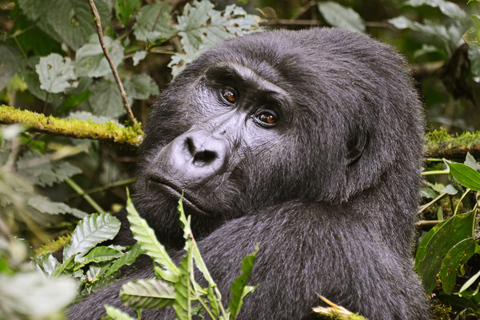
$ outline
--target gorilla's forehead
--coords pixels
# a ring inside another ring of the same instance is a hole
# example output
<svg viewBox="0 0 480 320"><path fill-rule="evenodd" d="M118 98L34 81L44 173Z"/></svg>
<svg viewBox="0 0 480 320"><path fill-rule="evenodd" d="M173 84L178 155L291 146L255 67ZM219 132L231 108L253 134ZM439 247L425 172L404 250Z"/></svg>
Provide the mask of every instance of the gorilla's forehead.
<svg viewBox="0 0 480 320"><path fill-rule="evenodd" d="M254 70L247 66L237 63L232 62L230 63L221 62L210 68L207 72L216 74L220 73L233 79L255 87L257 89L265 92L278 94L287 97L288 95L286 88L282 88L282 82L278 80L280 77L276 71L269 66L265 66L261 69Z"/></svg>

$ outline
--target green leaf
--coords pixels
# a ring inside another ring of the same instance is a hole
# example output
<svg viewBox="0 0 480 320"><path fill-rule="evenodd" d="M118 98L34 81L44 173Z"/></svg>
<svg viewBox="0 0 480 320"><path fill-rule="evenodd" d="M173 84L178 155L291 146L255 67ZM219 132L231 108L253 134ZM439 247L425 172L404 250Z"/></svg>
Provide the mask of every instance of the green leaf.
<svg viewBox="0 0 480 320"><path fill-rule="evenodd" d="M75 261L77 262L89 251L99 243L104 241L113 239L119 231L121 224L119 220L113 216L107 213L99 214L95 213L95 214L90 215L80 221L71 236L71 242L69 245L65 246L63 255L66 260L76 253Z"/></svg>
<svg viewBox="0 0 480 320"><path fill-rule="evenodd" d="M186 246L187 246L186 255L182 260L179 267L180 273L179 277L179 281L173 284L174 289L175 301L174 308L176 313L176 317L181 320L187 320L191 319L191 306L190 285L191 287L190 278L190 273L194 273L193 272L191 245L191 239L189 242L187 239Z"/></svg>
<svg viewBox="0 0 480 320"><path fill-rule="evenodd" d="M93 16L88 1L80 0L50 0L47 7L44 1L40 0L19 0L19 5L23 12L39 27L55 40L59 42L64 42L74 50L76 50L85 43L89 36L95 33ZM100 15L103 26L107 26L110 21L110 6L108 0L95 0L96 6Z"/></svg>
<svg viewBox="0 0 480 320"><path fill-rule="evenodd" d="M210 274L208 269L201 255L197 245L193 237L192 232L190 226L190 221L186 219L183 204L181 197L178 202L177 211L180 217L184 232L184 238L187 240L191 239L191 244L187 248L192 256L194 261L197 268L202 274L207 281L209 285L207 289L207 294L211 307L211 309L214 315L219 316L220 310L219 301L221 301L221 295L219 291L215 282Z"/></svg>
<svg viewBox="0 0 480 320"><path fill-rule="evenodd" d="M317 4L319 10L322 14L326 21L332 26L353 31L363 33L365 33L366 29L365 24L363 20L359 14L352 9L343 6L335 2L329 1L318 1Z"/></svg>
<svg viewBox="0 0 480 320"><path fill-rule="evenodd" d="M449 294L453 291L456 281L456 276L461 266L471 258L475 252L476 243L473 238L468 238L459 242L451 248L445 256L442 262L440 272L440 277L442 281L442 288L445 293Z"/></svg>
<svg viewBox="0 0 480 320"><path fill-rule="evenodd" d="M92 89L92 94L89 99L93 112L97 115L109 117L118 117L125 114L125 110L123 106L122 98L119 91L117 83L112 79L103 79L97 82L96 82Z"/></svg>
<svg viewBox="0 0 480 320"><path fill-rule="evenodd" d="M437 197L438 195L438 193L431 188L427 186L423 186L420 191L421 196L425 198L433 199Z"/></svg>
<svg viewBox="0 0 480 320"><path fill-rule="evenodd" d="M436 287L436 276L440 269L443 257L456 245L463 240L469 238L473 238L473 229L475 218L475 214L473 211L468 213L454 216L442 222L430 230L424 237L418 247L415 262L415 267L427 291L430 292Z"/></svg>
<svg viewBox="0 0 480 320"><path fill-rule="evenodd" d="M116 0L115 3L115 8L116 18L121 22L123 26L126 26L131 19L134 14L140 9L141 5L141 1L139 0Z"/></svg>
<svg viewBox="0 0 480 320"><path fill-rule="evenodd" d="M135 319L131 317L126 313L114 307L107 305L105 305L106 312L108 317L106 318L102 318L102 320L135 320Z"/></svg>
<svg viewBox="0 0 480 320"><path fill-rule="evenodd" d="M59 162L51 162L43 156L39 156L37 153L31 152L27 152L19 161L17 164L19 168L19 173L26 178L33 184L36 184L42 186L53 186L53 184L62 182L76 174L82 173L81 169L78 168L65 161ZM38 165L29 166L25 164L32 163L33 159Z"/></svg>
<svg viewBox="0 0 480 320"><path fill-rule="evenodd" d="M456 4L452 2L443 0L408 0L403 4L415 7L426 5L432 7L439 8L443 14L454 19L460 20L462 22L466 20L466 15L465 11Z"/></svg>
<svg viewBox="0 0 480 320"><path fill-rule="evenodd" d="M231 312L232 320L236 319L237 316L243 303L243 298L248 294L252 292L257 287L248 286L246 285L252 269L255 262L258 251L258 245L257 245L254 252L250 255L246 257L242 260L242 269L241 267L242 274L233 281L231 289L231 294L232 298L229 304L227 312Z"/></svg>
<svg viewBox="0 0 480 320"><path fill-rule="evenodd" d="M452 48L456 48L458 41L459 41L457 32L458 30L453 26L448 29L443 25L438 24L432 21L425 19L423 24L411 20L403 16L401 16L388 20L393 26L399 29L410 29L419 33L428 41L432 44L444 50L448 54L452 53Z"/></svg>
<svg viewBox="0 0 480 320"><path fill-rule="evenodd" d="M60 202L52 202L49 198L42 196L36 196L29 199L28 200L27 204L38 211L43 213L47 213L53 215L69 213L78 218L81 219L85 218L88 214L80 210L71 207L64 203Z"/></svg>
<svg viewBox="0 0 480 320"><path fill-rule="evenodd" d="M8 85L13 78L17 71L21 57L21 56L17 50L8 46L0 45L0 57L2 57L0 60L0 93Z"/></svg>
<svg viewBox="0 0 480 320"><path fill-rule="evenodd" d="M128 213L127 218L130 223L130 227L134 237L137 241L144 252L152 258L158 264L173 274L178 275L179 271L177 267L170 258L165 248L157 239L154 231L150 228L145 220L139 216L138 212L136 211L130 198L128 198L126 208Z"/></svg>
<svg viewBox="0 0 480 320"><path fill-rule="evenodd" d="M163 41L169 39L175 35L175 30L170 26L172 25L170 13L171 7L163 3L159 4L154 4L143 6L137 16L136 21L133 27L133 32L137 40L152 42L159 40Z"/></svg>
<svg viewBox="0 0 480 320"><path fill-rule="evenodd" d="M124 256L124 253L122 251L112 248L104 246L100 246L94 248L86 255L78 259L74 268L74 272L75 271L81 268L90 263L99 263L113 260Z"/></svg>
<svg viewBox="0 0 480 320"><path fill-rule="evenodd" d="M127 305L133 308L137 308L160 309L172 305L175 298L174 289L169 285L162 281L153 279L141 279L132 281L131 281L123 285L120 291L120 300Z"/></svg>
<svg viewBox="0 0 480 320"><path fill-rule="evenodd" d="M458 163L444 162L449 166L450 170L450 174L461 184L465 187L476 191L480 191L480 173L477 171L466 165Z"/></svg>
<svg viewBox="0 0 480 320"><path fill-rule="evenodd" d="M109 269L106 273L105 276L107 277L119 270L122 266L126 265L130 265L134 263L135 261L143 252L139 244L137 242L128 252L124 254L111 265Z"/></svg>
<svg viewBox="0 0 480 320"><path fill-rule="evenodd" d="M188 2L184 8L183 14L177 18L178 24L176 27L179 33L185 54L179 53L173 56L171 61L168 66L172 68L172 74L175 76L189 63L199 56L203 51L211 46L231 38L253 32L258 29L258 24L253 15L247 14L242 8L231 5L227 6L223 14L213 9L214 7L212 3L208 1L201 2L194 0L191 6Z"/></svg>
<svg viewBox="0 0 480 320"><path fill-rule="evenodd" d="M100 77L110 74L112 72L109 64L105 56L97 36L93 34L89 42L78 49L76 53L75 72L77 76ZM113 62L116 68L123 61L124 55L124 51L119 40L114 40L107 36L103 37L107 48Z"/></svg>
<svg viewBox="0 0 480 320"><path fill-rule="evenodd" d="M63 57L55 53L53 53L48 56L40 58L40 63L35 67L36 71L39 76L40 88L48 92L55 93L63 92L67 89L78 85L74 71L74 63L67 57Z"/></svg>
<svg viewBox="0 0 480 320"><path fill-rule="evenodd" d="M158 86L156 84L150 76L146 74L139 74L127 79L124 83L124 87L128 97L141 100L147 99L151 96L155 96L159 94Z"/></svg>

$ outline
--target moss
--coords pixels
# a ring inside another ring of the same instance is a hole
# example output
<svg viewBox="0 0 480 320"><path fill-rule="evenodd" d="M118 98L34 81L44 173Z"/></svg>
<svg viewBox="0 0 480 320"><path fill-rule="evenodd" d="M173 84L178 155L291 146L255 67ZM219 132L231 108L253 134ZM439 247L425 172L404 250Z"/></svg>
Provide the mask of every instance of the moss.
<svg viewBox="0 0 480 320"><path fill-rule="evenodd" d="M465 157L466 152L469 152L474 155L480 155L480 131L474 132L465 132L460 135L453 136L448 134L444 128L427 133L426 137L425 152L427 156L434 157L444 157L448 158L457 157Z"/></svg>
<svg viewBox="0 0 480 320"><path fill-rule="evenodd" d="M4 105L0 105L0 123L12 123L21 122L36 130L53 134L78 138L83 138L99 140L106 140L136 146L140 145L144 134L139 123L132 127L121 128L112 121L102 124L95 123L91 119L87 121L76 119L62 119L51 116L47 116L26 110L21 110Z"/></svg>
<svg viewBox="0 0 480 320"><path fill-rule="evenodd" d="M39 248L35 250L35 256L39 256L40 254L44 254L48 252L52 253L62 249L65 245L69 243L71 238L71 234L66 236L62 236L55 240L53 240L43 245Z"/></svg>

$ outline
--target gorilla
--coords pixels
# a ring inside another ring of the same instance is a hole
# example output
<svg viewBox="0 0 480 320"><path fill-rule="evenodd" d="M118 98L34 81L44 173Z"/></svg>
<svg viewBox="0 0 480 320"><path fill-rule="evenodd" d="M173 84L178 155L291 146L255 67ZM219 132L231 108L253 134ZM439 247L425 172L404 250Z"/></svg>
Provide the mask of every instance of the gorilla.
<svg viewBox="0 0 480 320"><path fill-rule="evenodd" d="M260 249L249 282L260 286L246 299L237 319L314 319L311 308L322 304L317 294L371 320L406 319L410 320L429 319L430 314L425 292L413 270L411 257L413 232L418 200L423 136L422 108L403 59L395 50L364 35L336 29L315 28L301 31L276 31L257 33L227 41L208 50L179 74L163 93L151 112L141 153L133 203L177 262L181 260L184 242L176 207L182 192L186 214L191 215L191 227L205 261L225 300L229 302L231 282L239 275L242 258L252 253L258 242ZM127 277L91 295L68 310L70 319L97 319L104 315L104 303L116 306L133 314L133 310L123 306L118 296L121 285L131 279L154 277L152 263L144 261ZM143 310L142 319L174 319L174 313L170 310ZM131 244L132 239L126 222L116 243Z"/></svg>

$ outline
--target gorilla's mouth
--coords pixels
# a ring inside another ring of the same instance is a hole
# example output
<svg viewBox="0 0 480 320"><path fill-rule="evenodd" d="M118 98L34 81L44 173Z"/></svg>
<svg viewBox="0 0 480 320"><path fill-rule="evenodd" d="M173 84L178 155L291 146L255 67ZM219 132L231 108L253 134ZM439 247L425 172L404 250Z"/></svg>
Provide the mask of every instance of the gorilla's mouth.
<svg viewBox="0 0 480 320"><path fill-rule="evenodd" d="M210 216L195 199L188 197L184 194L182 198L182 189L178 187L169 181L156 177L150 177L147 183L147 190L152 187L169 196L175 200L179 200L181 197L183 205L194 211L195 213L207 216Z"/></svg>

